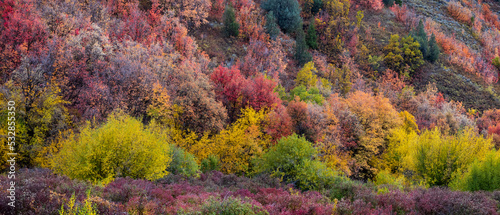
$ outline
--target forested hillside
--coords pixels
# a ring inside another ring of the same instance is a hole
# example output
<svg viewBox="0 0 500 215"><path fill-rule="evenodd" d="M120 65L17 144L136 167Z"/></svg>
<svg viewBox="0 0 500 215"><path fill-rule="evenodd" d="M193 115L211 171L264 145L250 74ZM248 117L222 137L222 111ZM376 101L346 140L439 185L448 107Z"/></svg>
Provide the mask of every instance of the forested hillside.
<svg viewBox="0 0 500 215"><path fill-rule="evenodd" d="M496 214L500 213L500 90L498 81L500 69L500 2L492 0L67 0L3 0L0 4L0 169L0 214Z"/></svg>

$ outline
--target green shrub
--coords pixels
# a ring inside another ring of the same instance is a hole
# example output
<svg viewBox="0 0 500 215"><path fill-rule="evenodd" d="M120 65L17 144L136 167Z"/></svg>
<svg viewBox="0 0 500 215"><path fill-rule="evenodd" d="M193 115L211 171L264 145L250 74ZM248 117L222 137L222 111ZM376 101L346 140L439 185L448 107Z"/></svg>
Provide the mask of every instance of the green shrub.
<svg viewBox="0 0 500 215"><path fill-rule="evenodd" d="M215 156L213 155L209 155L207 158L202 160L201 163L201 170L203 173L208 172L215 170L219 171L220 170L219 159Z"/></svg>
<svg viewBox="0 0 500 215"><path fill-rule="evenodd" d="M167 170L170 173L183 175L189 177L195 176L197 175L199 171L199 167L196 161L196 157L192 154L188 152L187 152L183 149L173 145L171 145L171 148L172 160Z"/></svg>
<svg viewBox="0 0 500 215"><path fill-rule="evenodd" d="M303 190L318 190L327 187L336 182L338 178L337 173L330 169L323 163L312 159L318 154L311 142L307 141L304 137L300 137L296 134L286 137L280 139L277 144L273 147L259 159L256 160L256 168L258 173L261 172L271 173L273 176L277 176L288 183L293 183L299 188Z"/></svg>
<svg viewBox="0 0 500 215"><path fill-rule="evenodd" d="M308 91L305 86L301 85L299 85L290 91L290 98L295 98L295 96L299 96L299 98L303 101L310 102L308 101L314 102L321 105L324 101L324 97L323 96L320 92L318 88L314 87L311 87Z"/></svg>
<svg viewBox="0 0 500 215"><path fill-rule="evenodd" d="M484 190L491 191L495 190L500 189L500 151L492 150L485 156L484 160L475 160L468 168L467 172L462 176L455 179L452 184L453 188L462 190L467 191L473 191Z"/></svg>
<svg viewBox="0 0 500 215"><path fill-rule="evenodd" d="M297 166L295 175L296 186L302 190L319 190L331 187L331 185L337 183L340 179L335 171L327 167L325 163L315 160L305 159L302 164Z"/></svg>
<svg viewBox="0 0 500 215"><path fill-rule="evenodd" d="M451 182L455 175L466 168L478 158L484 157L493 146L491 139L485 139L477 134L471 129L464 130L455 135L451 136L444 135L437 129L432 130L426 130L419 135L414 132L406 133L405 131L401 132L397 135L393 134L389 141L389 147L387 151L392 155L387 156L392 167L400 172L406 172L409 170L425 181L427 185L434 186L446 186Z"/></svg>
<svg viewBox="0 0 500 215"><path fill-rule="evenodd" d="M498 56L497 56L492 60L492 64L500 70L500 57Z"/></svg>
<svg viewBox="0 0 500 215"><path fill-rule="evenodd" d="M143 124L138 120L120 112L115 112L109 116L107 122L99 127L93 128L89 122L81 131L79 135L71 134L69 138L63 139L59 142L60 150L51 160L51 167L55 172L69 176L71 178L89 180L94 183L101 182L105 184L112 181L117 177L145 178L151 180L161 178L168 174L166 170L171 160L169 146L166 141L148 130L144 128Z"/></svg>
<svg viewBox="0 0 500 215"><path fill-rule="evenodd" d="M337 200L346 199L350 199L352 200L358 189L362 188L366 185L359 181L349 180L342 180L340 181L327 189L323 190L322 192L332 200L337 199Z"/></svg>
<svg viewBox="0 0 500 215"><path fill-rule="evenodd" d="M401 191L404 187L405 180L404 176L400 175L401 176L396 176L390 173L390 171L386 170L381 170L376 176L373 182L374 182L375 185L391 185L396 187L400 189Z"/></svg>
<svg viewBox="0 0 500 215"><path fill-rule="evenodd" d="M181 209L177 214L182 215L193 215L197 214L210 215L268 215L269 213L264 209L260 206L253 205L245 201L250 201L247 199L241 200L241 199L234 197L230 196L224 199L218 198L210 197L203 205L199 211L191 212L185 212Z"/></svg>

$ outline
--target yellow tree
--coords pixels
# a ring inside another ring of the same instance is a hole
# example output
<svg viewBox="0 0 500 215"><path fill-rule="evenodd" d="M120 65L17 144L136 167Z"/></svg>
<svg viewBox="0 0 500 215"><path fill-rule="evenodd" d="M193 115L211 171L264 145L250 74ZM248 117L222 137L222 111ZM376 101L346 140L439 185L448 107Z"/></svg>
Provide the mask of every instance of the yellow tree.
<svg viewBox="0 0 500 215"><path fill-rule="evenodd" d="M16 70L14 74L18 80L17 84L12 81L7 82L1 90L0 103L1 110L0 113L0 119L6 119L7 115L7 101L15 101L15 120L16 132L15 143L16 141L15 151L18 155L18 164L25 167L39 166L44 164L47 155L44 148L49 146L52 141L56 138L59 132L68 129L72 124L65 106L68 102L64 100L60 94L60 89L54 84L39 81L28 74L32 72L30 68L23 71ZM0 126L0 134L5 130L6 123ZM0 140L2 144L4 140Z"/></svg>
<svg viewBox="0 0 500 215"><path fill-rule="evenodd" d="M387 148L387 143L385 139L389 136L392 129L402 126L402 121L394 107L390 104L389 100L381 95L373 96L367 93L360 91L356 91L347 98L344 101L352 113L356 115L363 130L363 131L353 155L357 163L361 169L359 176L363 178L371 178L376 174L377 170L375 167L379 157L383 151Z"/></svg>
<svg viewBox="0 0 500 215"><path fill-rule="evenodd" d="M270 141L270 137L262 132L263 128L261 124L265 119L266 113L262 110L258 112L250 108L242 110L242 117L235 122L229 129L221 131L221 133L215 137L215 151L221 162L221 171L228 173L247 173L251 172L252 167L250 163L251 159L262 154L264 149L268 148Z"/></svg>
<svg viewBox="0 0 500 215"><path fill-rule="evenodd" d="M165 125L174 126L174 120L177 119L178 115L182 113L182 108L175 104L173 106L171 103L170 97L168 94L166 89L157 81L153 86L152 93L150 101L152 101L148 107L147 112L148 116L155 120L158 124Z"/></svg>
<svg viewBox="0 0 500 215"><path fill-rule="evenodd" d="M172 129L172 139L175 144L185 149L189 152L193 154L198 158L198 162L211 156L215 156L219 158L222 172L227 173L247 173L251 172L251 160L256 156L262 154L264 149L268 148L270 141L270 136L264 133L265 126L263 124L266 120L267 114L265 110L256 111L251 108L242 109L241 117L228 128L223 130L218 134L212 136L206 133L200 138L195 132L187 131L183 131L179 129Z"/></svg>
<svg viewBox="0 0 500 215"><path fill-rule="evenodd" d="M315 75L318 71L317 70L314 66L314 62L311 61L311 62L306 63L304 66L298 73L295 81L297 85L302 85L308 88L316 86L317 78L317 76Z"/></svg>

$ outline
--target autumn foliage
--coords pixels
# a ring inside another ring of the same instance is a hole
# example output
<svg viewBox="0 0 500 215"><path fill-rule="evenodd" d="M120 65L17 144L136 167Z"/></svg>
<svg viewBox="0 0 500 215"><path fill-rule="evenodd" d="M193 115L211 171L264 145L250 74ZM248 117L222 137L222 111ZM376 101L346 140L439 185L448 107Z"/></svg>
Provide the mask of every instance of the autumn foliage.
<svg viewBox="0 0 500 215"><path fill-rule="evenodd" d="M0 171L8 172L12 126L7 121L15 124L16 171L21 167L19 214L56 214L95 212L101 214L203 214L231 212L249 214L493 214L498 213L498 150L500 146L500 98L498 91L500 28L496 2L468 1L435 2L429 1L333 0L40 0L4 0L0 5ZM0 201L0 214L13 214L5 206L5 199ZM0 175L0 187L8 185L7 175ZM10 103L15 102L15 118L11 117Z"/></svg>

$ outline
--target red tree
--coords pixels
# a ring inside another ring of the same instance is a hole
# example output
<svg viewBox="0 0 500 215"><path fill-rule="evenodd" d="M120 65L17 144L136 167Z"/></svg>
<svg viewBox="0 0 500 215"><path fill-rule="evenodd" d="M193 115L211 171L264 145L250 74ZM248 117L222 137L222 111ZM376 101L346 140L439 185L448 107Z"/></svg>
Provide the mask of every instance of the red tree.
<svg viewBox="0 0 500 215"><path fill-rule="evenodd" d="M271 111L268 116L268 121L267 125L265 129L266 133L270 135L272 139L271 142L276 143L281 137L285 137L291 135L293 130L291 119L291 118L288 114L285 107L283 105L279 105Z"/></svg>
<svg viewBox="0 0 500 215"><path fill-rule="evenodd" d="M35 8L34 3L30 0L23 0L19 1L11 0L8 0L0 2L0 13L2 14L0 26L0 75L3 80L7 80L13 70L20 64L21 56L30 54L39 55L37 52L45 46L46 40L48 35L45 26Z"/></svg>

